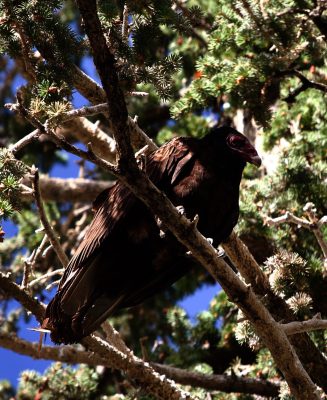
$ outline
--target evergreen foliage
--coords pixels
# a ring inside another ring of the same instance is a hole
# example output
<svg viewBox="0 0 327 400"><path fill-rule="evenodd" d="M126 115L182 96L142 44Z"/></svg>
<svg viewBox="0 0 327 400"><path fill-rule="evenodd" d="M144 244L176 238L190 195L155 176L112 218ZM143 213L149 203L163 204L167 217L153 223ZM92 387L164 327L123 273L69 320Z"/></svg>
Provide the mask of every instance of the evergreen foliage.
<svg viewBox="0 0 327 400"><path fill-rule="evenodd" d="M98 0L98 11L108 46L115 55L120 84L126 96L130 116L137 115L139 124L159 145L176 136L202 137L215 123L237 125L240 113L244 132L253 140L257 136L257 146L267 161L258 173L252 166L246 166L240 194L240 218L237 229L267 276L275 294L285 300L298 320L308 320L318 313L327 320L327 277L321 249L312 230L290 223L271 226L266 221L291 212L299 218L310 219L304 208L307 203L314 203L317 219L327 214L326 163L327 129L326 5L310 0L266 1L244 0L220 0L161 1L157 0L118 1ZM280 399L292 399L288 388L268 351L235 305L219 289L207 308L191 318L181 306L183 298L213 283L203 268L198 268L164 292L136 308L113 316L111 322L136 354L149 360L211 375L224 373L229 376L256 378L281 382ZM50 1L0 0L0 77L3 84L0 88L0 147L12 145L32 130L29 124L3 107L5 103L15 102L17 81L24 83L21 91L25 107L42 122L75 108L75 93L81 90L76 81L76 68L91 58L91 51L74 2ZM14 156L6 147L0 148L0 223L9 218L18 226L18 233L9 239L0 226L0 269L11 273L14 280L20 284L24 273L24 262L42 242L43 234L34 232L41 226L34 205L22 201L22 177L26 178L33 163L45 174L57 163L65 163L63 155L51 141L46 139L30 145ZM4 399L16 398L21 400L38 399L151 399L146 393L134 389L121 371L101 370L83 365L73 368L55 363L42 375L32 371L23 371L16 391L5 381L0 381L0 397ZM47 215L58 233L66 254L72 255L91 214L79 214L81 204L54 202L46 203ZM22 308L8 312L8 298L0 291L0 332L20 334L20 320L30 318ZM31 280L60 267L52 249L43 248L44 255L35 262ZM209 394L213 400L258 400L257 394L215 392ZM27 292L45 302L50 299L46 287L59 279L56 275L46 282L40 281ZM310 332L310 337L321 352L326 354L327 330ZM186 385L187 390L201 399L208 399L206 390ZM102 171L82 167L85 175L94 179L104 176ZM101 117L98 124L105 132L109 131L105 117ZM148 91L147 97L131 96L134 91ZM74 135L67 135L70 141L78 141ZM326 224L320 227L326 239Z"/></svg>

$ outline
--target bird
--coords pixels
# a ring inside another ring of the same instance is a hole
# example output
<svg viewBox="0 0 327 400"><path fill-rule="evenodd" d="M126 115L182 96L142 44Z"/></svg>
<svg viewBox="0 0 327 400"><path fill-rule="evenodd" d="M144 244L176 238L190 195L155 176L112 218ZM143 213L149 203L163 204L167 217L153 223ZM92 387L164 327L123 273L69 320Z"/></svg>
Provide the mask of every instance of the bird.
<svg viewBox="0 0 327 400"><path fill-rule="evenodd" d="M168 231L163 232L156 216L121 182L117 181L115 185L99 194L94 203L95 214L85 235L68 265L60 282L57 292L46 308L46 314L41 328L49 330L53 343L76 343L96 330L110 316L118 310L136 306L148 298L170 286L180 278L191 271L195 261L189 251ZM151 181L164 192L173 204L181 209L187 218L198 218L198 230L216 247L228 237L239 219L239 189L243 170L247 162L259 167L262 161L256 150L245 136L229 126L212 128L203 138L187 137L175 137L145 158L143 168Z"/></svg>

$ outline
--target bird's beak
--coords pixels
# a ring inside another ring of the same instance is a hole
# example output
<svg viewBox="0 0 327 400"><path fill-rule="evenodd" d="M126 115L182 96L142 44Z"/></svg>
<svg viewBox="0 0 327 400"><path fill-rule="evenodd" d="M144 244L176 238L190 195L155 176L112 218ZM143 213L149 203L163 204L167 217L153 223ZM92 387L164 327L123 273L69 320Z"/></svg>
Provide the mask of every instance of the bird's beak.
<svg viewBox="0 0 327 400"><path fill-rule="evenodd" d="M258 167L260 167L262 162L262 161L258 154L252 156L250 156L249 161L249 162L257 166Z"/></svg>

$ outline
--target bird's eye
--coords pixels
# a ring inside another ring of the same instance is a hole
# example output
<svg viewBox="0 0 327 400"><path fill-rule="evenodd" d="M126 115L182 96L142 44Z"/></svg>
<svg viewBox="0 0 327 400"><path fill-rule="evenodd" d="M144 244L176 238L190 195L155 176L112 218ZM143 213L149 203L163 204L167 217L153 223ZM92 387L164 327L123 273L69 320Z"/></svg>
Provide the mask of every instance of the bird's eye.
<svg viewBox="0 0 327 400"><path fill-rule="evenodd" d="M236 148L240 148L244 146L244 138L234 135L236 136L231 136L229 139L229 143L232 147Z"/></svg>

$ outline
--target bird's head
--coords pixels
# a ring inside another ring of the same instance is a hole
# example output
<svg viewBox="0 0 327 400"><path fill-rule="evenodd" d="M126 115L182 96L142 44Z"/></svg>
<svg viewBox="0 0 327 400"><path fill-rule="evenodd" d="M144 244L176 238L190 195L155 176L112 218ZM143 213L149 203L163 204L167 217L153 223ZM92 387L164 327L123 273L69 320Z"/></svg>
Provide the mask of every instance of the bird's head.
<svg viewBox="0 0 327 400"><path fill-rule="evenodd" d="M245 136L234 129L230 128L231 132L226 136L226 143L229 148L233 153L237 155L246 162L252 163L258 167L260 166L262 161L256 150Z"/></svg>
<svg viewBox="0 0 327 400"><path fill-rule="evenodd" d="M256 150L245 136L236 130L227 126L223 126L225 127L213 128L211 131L205 138L206 141L215 147L219 149L226 149L225 153L228 157L232 156L232 160L236 158L244 163L248 162L253 164L259 167L261 164L261 159Z"/></svg>

